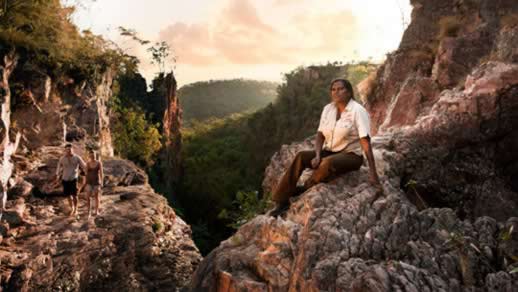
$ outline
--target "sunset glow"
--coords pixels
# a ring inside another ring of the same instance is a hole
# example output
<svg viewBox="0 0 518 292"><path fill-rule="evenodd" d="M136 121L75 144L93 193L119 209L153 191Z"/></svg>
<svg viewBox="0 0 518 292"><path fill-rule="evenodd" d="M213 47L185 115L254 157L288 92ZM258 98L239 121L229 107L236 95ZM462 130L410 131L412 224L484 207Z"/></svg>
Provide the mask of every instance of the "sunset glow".
<svg viewBox="0 0 518 292"><path fill-rule="evenodd" d="M341 0L263 0L223 0L211 1L195 0L187 1L155 0L144 3L137 0L97 0L76 12L75 21L81 29L89 29L114 41L142 59L141 72L147 77L152 77L157 69L149 63L149 57L144 48L118 36L117 26L122 26L136 30L144 38L153 41L167 41L177 58L176 75L180 85L210 79L247 78L276 81L281 81L282 74L302 65L318 64L330 61L357 61L366 60L381 61L387 53L397 48L406 24L410 17L411 8L408 0Z"/></svg>

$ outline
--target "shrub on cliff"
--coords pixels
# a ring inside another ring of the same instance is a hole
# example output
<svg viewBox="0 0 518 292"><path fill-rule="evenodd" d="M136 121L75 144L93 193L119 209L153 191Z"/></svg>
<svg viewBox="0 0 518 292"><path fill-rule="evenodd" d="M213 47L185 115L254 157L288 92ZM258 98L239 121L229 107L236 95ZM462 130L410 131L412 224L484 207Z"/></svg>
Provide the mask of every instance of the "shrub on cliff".
<svg viewBox="0 0 518 292"><path fill-rule="evenodd" d="M122 157L129 159L144 167L149 167L154 164L154 161L158 152L161 148L161 136L158 130L158 126L147 121L145 115L141 108L136 107L120 107L116 108L116 116L114 120L113 130L113 140L116 153Z"/></svg>

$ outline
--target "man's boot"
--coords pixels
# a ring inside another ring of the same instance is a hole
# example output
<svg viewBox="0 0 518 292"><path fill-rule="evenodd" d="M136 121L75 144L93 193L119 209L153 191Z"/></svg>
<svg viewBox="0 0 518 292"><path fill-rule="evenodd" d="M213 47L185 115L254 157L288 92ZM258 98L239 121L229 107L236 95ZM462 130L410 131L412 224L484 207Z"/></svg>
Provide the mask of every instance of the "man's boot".
<svg viewBox="0 0 518 292"><path fill-rule="evenodd" d="M295 192L292 197L296 197L299 196L304 193L307 189L306 187L302 186L296 186Z"/></svg>
<svg viewBox="0 0 518 292"><path fill-rule="evenodd" d="M276 203L276 207L266 213L267 216L270 216L275 217L280 215L284 212L289 209L289 203L287 202L283 203Z"/></svg>

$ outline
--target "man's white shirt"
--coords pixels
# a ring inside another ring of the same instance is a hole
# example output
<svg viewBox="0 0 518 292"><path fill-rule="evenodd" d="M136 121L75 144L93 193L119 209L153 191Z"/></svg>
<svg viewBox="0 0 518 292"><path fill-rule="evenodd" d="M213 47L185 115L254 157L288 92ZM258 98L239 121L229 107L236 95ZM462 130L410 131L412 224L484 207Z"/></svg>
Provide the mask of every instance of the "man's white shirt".
<svg viewBox="0 0 518 292"><path fill-rule="evenodd" d="M344 150L347 152L353 152L359 155L362 155L362 150L359 139L370 135L370 121L369 114L363 106L351 98L345 109L341 114L339 120L336 119L338 110L334 102L330 103L324 107L321 117L318 129L317 131L322 133L325 138L323 149L328 151L337 152Z"/></svg>
<svg viewBox="0 0 518 292"><path fill-rule="evenodd" d="M56 173L57 177L61 175L63 181L70 181L78 178L79 172L79 167L86 171L86 165L82 158L77 155L73 154L72 156L62 156L58 163Z"/></svg>

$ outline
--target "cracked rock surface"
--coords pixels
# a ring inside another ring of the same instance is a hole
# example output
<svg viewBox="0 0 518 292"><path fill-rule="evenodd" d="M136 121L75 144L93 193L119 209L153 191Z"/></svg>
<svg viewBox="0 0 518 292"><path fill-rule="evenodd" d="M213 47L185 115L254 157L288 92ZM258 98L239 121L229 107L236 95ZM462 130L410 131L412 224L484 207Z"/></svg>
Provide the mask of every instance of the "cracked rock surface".
<svg viewBox="0 0 518 292"><path fill-rule="evenodd" d="M290 208L284 215L275 218L259 215L240 228L235 235L225 241L202 261L193 277L191 288L195 291L514 291L518 285L518 273L510 273L518 264L518 188L516 182L518 171L518 52L512 44L518 32L518 22L512 21L518 12L516 1L431 1L417 0L411 2L414 7L411 23L407 29L398 50L390 54L375 76L362 86L365 105L371 116L375 160L386 196L376 196L375 189L368 184L368 165L363 165L360 171L346 174L326 184L318 184L292 200ZM272 190L298 151L313 148L313 138L283 146L266 169L263 187L266 194Z"/></svg>
<svg viewBox="0 0 518 292"><path fill-rule="evenodd" d="M201 259L200 253L192 241L190 227L176 215L164 197L155 193L147 183L147 176L131 162L114 158L105 159L105 185L103 192L100 215L88 220L84 193L80 194L79 217L69 217L67 200L60 196L60 187L50 182L63 147L44 146L30 158L18 156L18 164L25 164L25 170L17 173L22 196L8 200L8 209L0 226L0 286L7 291L113 291L117 289L132 291L180 290L186 287L195 268ZM24 191L29 185L34 196Z"/></svg>

